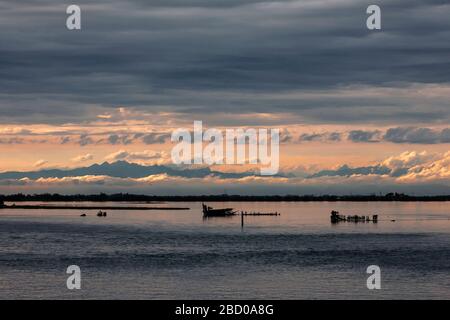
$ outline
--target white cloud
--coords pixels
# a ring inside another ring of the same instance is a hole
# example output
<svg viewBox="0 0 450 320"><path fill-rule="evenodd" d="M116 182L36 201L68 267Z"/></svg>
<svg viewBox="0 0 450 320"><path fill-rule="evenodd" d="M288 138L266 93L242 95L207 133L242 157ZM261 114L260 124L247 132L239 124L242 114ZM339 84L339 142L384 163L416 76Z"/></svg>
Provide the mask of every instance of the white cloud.
<svg viewBox="0 0 450 320"><path fill-rule="evenodd" d="M438 181L443 182L450 183L450 151L440 156L437 160L431 161L424 163L418 164L409 169L407 174L399 178L398 180L404 182L429 181Z"/></svg>
<svg viewBox="0 0 450 320"><path fill-rule="evenodd" d="M419 165L427 163L432 160L439 156L438 155L429 153L425 151L421 152L411 151L412 152L406 151L399 155L390 157L383 161L381 164L382 165L389 168L393 170L408 168Z"/></svg>
<svg viewBox="0 0 450 320"><path fill-rule="evenodd" d="M125 150L120 150L116 152L109 155L105 157L105 160L110 161L118 161L123 160L125 161L137 163L149 165L152 164L161 164L168 163L169 159L168 155L165 151L160 151L146 150L138 152L129 152Z"/></svg>
<svg viewBox="0 0 450 320"><path fill-rule="evenodd" d="M39 168L44 166L49 163L47 162L49 161L45 160L41 159L41 160L36 161L33 166Z"/></svg>
<svg viewBox="0 0 450 320"><path fill-rule="evenodd" d="M87 154L83 155L80 155L71 159L72 162L80 163L81 162L85 162L93 159L95 157L91 154Z"/></svg>

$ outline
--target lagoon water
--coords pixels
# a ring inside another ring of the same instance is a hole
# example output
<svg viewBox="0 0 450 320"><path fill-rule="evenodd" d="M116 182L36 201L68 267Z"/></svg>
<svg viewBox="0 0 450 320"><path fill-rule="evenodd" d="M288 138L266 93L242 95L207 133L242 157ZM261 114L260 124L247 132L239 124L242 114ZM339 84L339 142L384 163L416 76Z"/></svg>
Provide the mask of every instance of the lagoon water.
<svg viewBox="0 0 450 320"><path fill-rule="evenodd" d="M229 207L250 211L279 211L281 216L245 217L245 225L242 229L240 217L202 219L201 203L132 204L139 205L191 207L190 211L109 211L107 217L96 217L95 211L79 210L18 210L4 209L0 211L0 299L307 299L450 299L450 205L444 202L425 203L421 202L285 202L231 203L207 203L214 207ZM379 215L379 223L330 223L329 213L334 208L344 214ZM68 290L66 286L66 270L69 265L78 265L81 269L81 290ZM366 285L368 265L378 265L381 269L381 290L368 290ZM129 203L104 203L103 205L129 206ZM87 213L87 217L80 217L80 213Z"/></svg>

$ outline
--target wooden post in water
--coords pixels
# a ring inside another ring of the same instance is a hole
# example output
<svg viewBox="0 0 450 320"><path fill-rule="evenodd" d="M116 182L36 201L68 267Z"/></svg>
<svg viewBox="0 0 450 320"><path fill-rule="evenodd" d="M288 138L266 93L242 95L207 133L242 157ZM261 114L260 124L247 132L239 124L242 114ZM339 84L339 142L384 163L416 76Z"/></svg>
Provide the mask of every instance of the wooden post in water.
<svg viewBox="0 0 450 320"><path fill-rule="evenodd" d="M241 227L243 230L244 226L244 215L242 211L241 212Z"/></svg>

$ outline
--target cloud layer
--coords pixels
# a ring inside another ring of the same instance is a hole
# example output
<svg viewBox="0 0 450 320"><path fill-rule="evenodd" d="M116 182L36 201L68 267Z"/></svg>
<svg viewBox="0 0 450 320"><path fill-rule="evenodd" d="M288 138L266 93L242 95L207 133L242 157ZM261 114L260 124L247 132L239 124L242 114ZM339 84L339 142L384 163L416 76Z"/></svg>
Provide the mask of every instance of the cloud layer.
<svg viewBox="0 0 450 320"><path fill-rule="evenodd" d="M129 106L145 112L180 112L190 116L224 113L289 114L285 121L305 121L310 123L401 122L449 122L449 96L450 3L440 0L395 0L378 2L382 9L383 27L381 32L368 31L365 25L366 9L370 2L355 0L308 0L296 1L230 0L208 1L204 0L166 1L119 0L77 1L82 9L82 31L72 33L65 28L65 5L57 0L26 1L0 1L2 11L1 28L8 31L0 34L1 71L0 118L2 122L30 122L53 123L81 122L102 115L107 118L110 107ZM240 122L236 116L232 122Z"/></svg>
<svg viewBox="0 0 450 320"><path fill-rule="evenodd" d="M144 164L166 164L171 132L178 127L192 128L192 120L202 120L208 128L261 127L281 129L281 161L292 166L315 167L314 171L299 169L286 180L279 177L266 180L237 177L226 182L218 177L188 182L161 175L158 181L167 188L206 189L228 183L227 188L251 186L248 192L267 190L289 192L334 190L344 183L347 190L379 190L388 185L404 188L420 184L443 190L448 186L447 153L450 140L450 18L450 2L442 0L381 0L376 3L382 8L382 31L371 31L366 28L366 7L373 2L356 0L173 0L120 0L76 1L82 10L82 31L68 31L65 26L67 4L55 0L0 1L1 16L0 53L0 159L2 170L35 169L86 165L99 161L126 161ZM81 186L114 188L114 183L132 188L149 188L144 180L109 179L107 175L75 174L62 180L5 179L1 182L7 190L17 184L32 188L62 185L66 188L83 190ZM413 153L405 150L428 150Z"/></svg>
<svg viewBox="0 0 450 320"><path fill-rule="evenodd" d="M192 171L192 175L186 172L181 175L179 170L175 176L172 169L164 172L164 167L158 167L158 173L142 176L137 173L137 167L132 166L135 177L127 177L124 173L116 172L116 176L97 174L64 176L60 170L57 177L50 175L51 171L47 171L45 176L34 175L33 179L26 176L19 178L6 178L0 179L0 191L18 192L24 189L31 190L54 190L58 188L67 192L102 190L107 191L136 192L151 192L157 194L163 194L169 190L178 194L210 194L220 192L225 188L231 192L239 192L246 194L327 193L343 194L348 193L355 193L364 194L393 191L398 192L429 194L444 194L450 192L450 152L442 154L430 154L426 152L405 152L396 156L390 157L375 166L352 168L348 166L343 166L336 170L324 170L308 177L283 176L271 177L263 177L250 174L237 175L220 173L201 169ZM140 161L154 155L145 153L135 154L122 151L112 156L116 158L125 159L133 158ZM107 165L108 168L119 168L124 165L119 163L113 166ZM70 172L86 172L78 169ZM93 170L99 167L93 166L89 170Z"/></svg>
<svg viewBox="0 0 450 320"><path fill-rule="evenodd" d="M106 124L94 123L87 128L65 128L61 127L56 131L52 129L41 130L26 129L22 127L9 126L0 132L0 144L42 144L46 143L61 144L75 144L80 146L97 145L125 146L133 144L154 145L160 145L171 142L171 133L180 127L169 127L156 129L146 124L135 124L117 123L112 131ZM411 126L374 129L357 129L337 131L297 132L303 129L293 126L283 128L280 132L280 142L284 144L315 142L333 142L376 143L384 142L398 144L450 144L450 127L443 128L417 127ZM192 130L193 123L181 124L187 130ZM226 130L223 128L218 130Z"/></svg>

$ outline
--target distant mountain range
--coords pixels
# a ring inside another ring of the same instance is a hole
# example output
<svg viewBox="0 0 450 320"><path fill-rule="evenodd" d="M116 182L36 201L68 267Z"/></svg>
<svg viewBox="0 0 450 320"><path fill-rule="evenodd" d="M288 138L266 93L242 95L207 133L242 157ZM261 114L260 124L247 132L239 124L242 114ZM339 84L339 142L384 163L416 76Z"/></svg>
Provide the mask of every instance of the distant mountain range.
<svg viewBox="0 0 450 320"><path fill-rule="evenodd" d="M327 176L341 176L364 175L371 175L369 174L378 175L392 175L392 170L386 167L378 165L376 166L360 167L352 168L347 165L344 165L336 170L322 170L307 177L310 178L315 178Z"/></svg>
<svg viewBox="0 0 450 320"><path fill-rule="evenodd" d="M224 179L228 178L235 179L252 176L258 176L255 172L250 171L238 173L221 172L212 170L208 167L196 168L179 168L163 165L153 165L147 166L125 161L118 161L112 163L106 162L99 164L94 164L90 166L71 169L44 169L33 171L12 171L0 173L0 180L9 179L18 179L27 178L35 180L41 178L59 178L92 175L101 175L120 178L143 178L151 175L166 174L169 176L189 178L203 178L209 176L213 176ZM344 165L335 170L322 170L305 177L309 179L322 177L362 175L388 175L396 177L400 176L406 173L408 169L392 170L381 165L373 166L352 168L346 165ZM296 177L291 173L280 173L275 177Z"/></svg>
<svg viewBox="0 0 450 320"><path fill-rule="evenodd" d="M365 167L357 167L353 168L346 165L344 165L335 170L322 170L306 177L309 178L332 177L335 176L349 177L353 175L388 175L392 177L399 177L404 175L408 173L408 167L402 168L392 169L382 165L369 166Z"/></svg>
<svg viewBox="0 0 450 320"><path fill-rule="evenodd" d="M31 179L46 178L59 178L80 176L93 175L102 175L121 178L141 178L158 174L165 174L172 176L190 178L201 178L212 175L221 178L239 178L257 175L253 172L233 173L226 173L212 170L209 168L195 168L179 169L168 166L158 165L145 166L125 161L118 161L113 163L105 162L101 164L94 164L90 166L71 169L44 169L36 171L30 171L26 172L14 171L0 173L0 179L18 179L27 178Z"/></svg>

